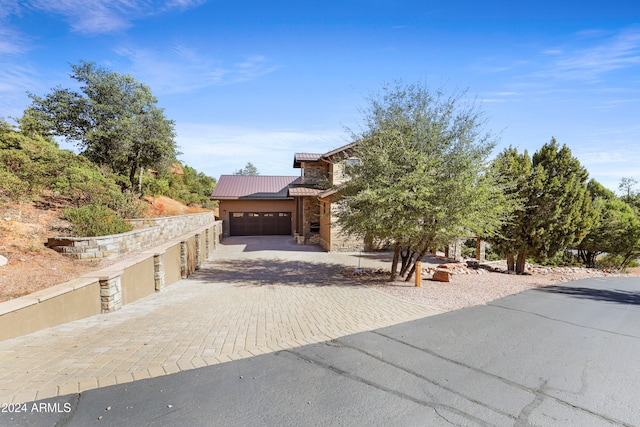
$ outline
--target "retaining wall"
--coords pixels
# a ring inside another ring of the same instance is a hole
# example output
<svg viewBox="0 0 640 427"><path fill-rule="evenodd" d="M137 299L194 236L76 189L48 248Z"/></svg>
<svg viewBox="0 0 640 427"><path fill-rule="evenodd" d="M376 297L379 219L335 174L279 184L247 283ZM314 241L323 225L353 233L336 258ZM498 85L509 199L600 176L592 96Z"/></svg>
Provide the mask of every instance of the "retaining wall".
<svg viewBox="0 0 640 427"><path fill-rule="evenodd" d="M83 260L91 260L103 258L112 258L154 246L159 242L177 237L189 231L202 227L215 221L214 212L206 212L202 213L168 217L133 219L128 221L134 227L133 231L108 236L90 237L56 237L48 238L46 246L68 257Z"/></svg>
<svg viewBox="0 0 640 427"><path fill-rule="evenodd" d="M12 338L64 323L102 313L108 313L119 309L124 305L149 295L187 277L200 267L203 262L210 257L221 241L222 231L222 221L216 221L175 238L167 240L162 244L146 250L135 256L100 270L94 271L59 285L48 288L23 297L0 303L0 340Z"/></svg>

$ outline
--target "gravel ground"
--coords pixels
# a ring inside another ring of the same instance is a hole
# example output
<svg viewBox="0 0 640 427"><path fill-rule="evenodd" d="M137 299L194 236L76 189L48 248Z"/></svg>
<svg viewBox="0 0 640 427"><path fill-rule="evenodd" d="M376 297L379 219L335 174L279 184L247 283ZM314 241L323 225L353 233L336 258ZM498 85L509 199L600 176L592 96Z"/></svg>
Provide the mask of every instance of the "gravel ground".
<svg viewBox="0 0 640 427"><path fill-rule="evenodd" d="M447 311L454 310L470 306L485 304L496 299L527 290L586 278L599 277L626 276L630 275L589 269L555 268L539 272L535 272L531 275L514 275L487 271L482 274L458 274L452 276L451 282L440 282L431 280L431 274L424 274L420 287L415 287L414 282L407 282L401 281L387 282L387 275L362 276L361 280L368 282L369 286L403 300ZM640 273L636 268L631 274L636 276Z"/></svg>

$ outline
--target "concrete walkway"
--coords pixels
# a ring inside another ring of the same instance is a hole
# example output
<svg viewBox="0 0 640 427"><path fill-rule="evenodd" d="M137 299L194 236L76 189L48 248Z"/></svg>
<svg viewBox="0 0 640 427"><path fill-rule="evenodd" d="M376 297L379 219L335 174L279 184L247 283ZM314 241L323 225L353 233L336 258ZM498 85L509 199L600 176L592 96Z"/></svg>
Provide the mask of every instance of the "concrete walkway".
<svg viewBox="0 0 640 427"><path fill-rule="evenodd" d="M211 260L190 278L177 282L162 291L126 306L114 313L96 316L54 327L25 336L0 342L0 403L17 403L80 392L105 386L159 376L323 341L438 314L439 310L404 302L356 283L339 274L344 267L389 267L388 260L377 255L323 253L316 247L295 245L291 237L270 236L245 238L227 238Z"/></svg>

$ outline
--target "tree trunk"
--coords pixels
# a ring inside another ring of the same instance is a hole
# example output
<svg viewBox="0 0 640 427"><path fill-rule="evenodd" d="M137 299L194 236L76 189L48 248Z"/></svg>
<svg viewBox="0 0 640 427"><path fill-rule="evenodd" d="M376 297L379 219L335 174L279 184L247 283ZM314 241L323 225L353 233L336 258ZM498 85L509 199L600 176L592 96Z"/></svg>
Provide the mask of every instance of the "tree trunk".
<svg viewBox="0 0 640 427"><path fill-rule="evenodd" d="M401 251L402 266L401 267L400 275L403 276L405 275L411 263L411 260L415 254L415 252L412 252L409 246L406 247L406 253L405 251Z"/></svg>
<svg viewBox="0 0 640 427"><path fill-rule="evenodd" d="M136 165L132 165L130 169L129 176L130 188L133 188L134 186L135 178L135 174L137 170L137 166Z"/></svg>
<svg viewBox="0 0 640 427"><path fill-rule="evenodd" d="M507 270L510 271L515 271L515 267L514 254L512 253L508 253L507 256Z"/></svg>
<svg viewBox="0 0 640 427"><path fill-rule="evenodd" d="M523 252L519 252L517 257L516 266L516 274L523 274L525 270L525 268L526 254Z"/></svg>
<svg viewBox="0 0 640 427"><path fill-rule="evenodd" d="M395 245L394 250L394 254L391 268L391 272L389 281L393 282L396 278L397 274L397 268L401 250L401 246L399 242L396 242Z"/></svg>
<svg viewBox="0 0 640 427"><path fill-rule="evenodd" d="M415 273L417 261L421 261L422 259L425 255L428 250L426 246L424 249L420 251L420 252L413 262L412 265L411 269L408 274L405 280L407 282L409 282L412 278L414 273ZM416 273L421 275L421 272Z"/></svg>

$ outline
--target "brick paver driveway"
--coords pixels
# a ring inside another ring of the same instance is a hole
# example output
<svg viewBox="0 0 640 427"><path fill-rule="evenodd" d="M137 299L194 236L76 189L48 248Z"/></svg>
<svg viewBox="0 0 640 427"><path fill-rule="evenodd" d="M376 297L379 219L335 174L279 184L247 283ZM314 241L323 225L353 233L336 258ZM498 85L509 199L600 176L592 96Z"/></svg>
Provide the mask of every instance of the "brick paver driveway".
<svg viewBox="0 0 640 427"><path fill-rule="evenodd" d="M344 267L387 265L375 257L325 253L315 246L296 246L290 236L265 236L246 238L227 238L211 259L189 279L180 281L155 294L125 306L119 311L69 323L21 337L0 342L0 402L15 403L68 394L104 386L158 376L332 339L437 314L438 310L401 301L378 291L358 284L339 274Z"/></svg>

